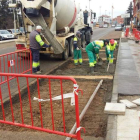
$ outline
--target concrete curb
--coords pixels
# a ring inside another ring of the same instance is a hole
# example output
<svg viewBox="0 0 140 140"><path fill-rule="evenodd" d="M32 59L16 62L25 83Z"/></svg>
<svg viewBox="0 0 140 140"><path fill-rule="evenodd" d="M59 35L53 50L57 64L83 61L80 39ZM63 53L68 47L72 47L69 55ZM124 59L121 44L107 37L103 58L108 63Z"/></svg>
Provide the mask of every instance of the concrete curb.
<svg viewBox="0 0 140 140"><path fill-rule="evenodd" d="M49 71L42 75L48 75L52 73L60 67L62 67L66 64L70 62L69 61L73 58L71 57L69 58L65 61L61 63ZM30 89L30 93L34 92L33 91L37 86L37 82L35 79L33 82L32 80L29 84ZM19 92L17 91L13 93L12 92L11 97L13 102L17 100L18 98L19 100ZM20 92L21 96L25 96L23 95L28 92L27 86L25 86L21 88ZM8 97L4 99L3 102L4 105L8 104L10 102L9 97ZM45 79L39 79L39 81L41 84L44 80Z"/></svg>
<svg viewBox="0 0 140 140"><path fill-rule="evenodd" d="M1 41L0 44L11 43L11 42L15 42L15 38L14 40L11 40Z"/></svg>
<svg viewBox="0 0 140 140"><path fill-rule="evenodd" d="M108 140L117 140L117 115L110 115L108 116L107 129L107 134L105 139ZM118 86L118 77L117 79L118 75L118 71L117 69L116 67L115 73L114 79L113 82L113 89L111 102L116 103L117 103L118 99L118 92L117 88ZM121 49L121 43L122 39L120 37L120 41L119 48L117 58L119 57L120 53L119 53ZM116 64L116 66L117 67L119 59L117 59Z"/></svg>

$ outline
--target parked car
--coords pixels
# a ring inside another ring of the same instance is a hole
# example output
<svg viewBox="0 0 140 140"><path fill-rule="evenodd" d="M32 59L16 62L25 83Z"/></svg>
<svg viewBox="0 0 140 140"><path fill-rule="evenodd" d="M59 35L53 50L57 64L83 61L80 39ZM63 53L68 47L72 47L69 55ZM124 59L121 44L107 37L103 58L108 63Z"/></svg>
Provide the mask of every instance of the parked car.
<svg viewBox="0 0 140 140"><path fill-rule="evenodd" d="M21 33L25 33L24 27L20 27L19 29Z"/></svg>
<svg viewBox="0 0 140 140"><path fill-rule="evenodd" d="M115 27L115 24L112 24L111 27Z"/></svg>
<svg viewBox="0 0 140 140"><path fill-rule="evenodd" d="M13 34L15 38L17 38L17 34L21 33L19 29L14 30L16 29L9 29L6 31L8 31L12 34Z"/></svg>
<svg viewBox="0 0 140 140"><path fill-rule="evenodd" d="M103 24L101 24L100 23L99 28L103 28Z"/></svg>
<svg viewBox="0 0 140 140"><path fill-rule="evenodd" d="M119 25L116 25L115 30L116 31L122 31L122 27L121 24L117 24Z"/></svg>
<svg viewBox="0 0 140 140"><path fill-rule="evenodd" d="M13 39L14 37L15 36L6 30L0 30L0 41L8 39Z"/></svg>
<svg viewBox="0 0 140 140"><path fill-rule="evenodd" d="M14 30L16 29L8 29L7 32L8 30L11 34L20 33L20 30L18 29Z"/></svg>
<svg viewBox="0 0 140 140"><path fill-rule="evenodd" d="M104 28L108 28L108 25L106 24L103 25Z"/></svg>

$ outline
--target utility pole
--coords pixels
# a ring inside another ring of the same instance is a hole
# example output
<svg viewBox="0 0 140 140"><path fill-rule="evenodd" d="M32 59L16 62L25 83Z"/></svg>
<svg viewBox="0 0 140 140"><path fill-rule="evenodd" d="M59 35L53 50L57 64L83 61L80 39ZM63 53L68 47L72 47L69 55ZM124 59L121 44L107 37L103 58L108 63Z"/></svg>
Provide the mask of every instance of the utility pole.
<svg viewBox="0 0 140 140"><path fill-rule="evenodd" d="M112 6L112 21L113 19L113 10L114 8L112 4Z"/></svg>
<svg viewBox="0 0 140 140"><path fill-rule="evenodd" d="M90 1L92 0L89 0L89 12L90 10Z"/></svg>
<svg viewBox="0 0 140 140"><path fill-rule="evenodd" d="M101 5L100 7L100 17L101 15Z"/></svg>

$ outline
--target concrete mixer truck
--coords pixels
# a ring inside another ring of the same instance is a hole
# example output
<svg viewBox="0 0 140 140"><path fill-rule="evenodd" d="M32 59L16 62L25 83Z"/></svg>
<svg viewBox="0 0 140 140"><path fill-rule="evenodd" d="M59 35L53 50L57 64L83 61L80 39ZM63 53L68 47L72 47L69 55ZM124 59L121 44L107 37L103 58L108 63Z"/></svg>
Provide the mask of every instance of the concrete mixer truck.
<svg viewBox="0 0 140 140"><path fill-rule="evenodd" d="M53 47L46 48L42 48L40 49L40 53L47 53L52 55L53 56L61 56L65 61L68 57L73 55L73 38L75 34L78 30L81 31L82 35L82 44L84 48L86 41L86 35L92 34L92 28L93 24L89 23L88 23L89 16L90 14L90 18L91 20L94 16L92 12L89 13L88 11L82 12L84 11L80 10L80 6L73 1L75 0L19 0L21 1L17 1L17 3L9 4L9 8L10 7L14 9L14 18L15 28L20 28L20 27L24 28L24 32L21 33L17 35L18 37L15 41L17 50L27 48L30 46L29 35L35 28L35 26L40 25L42 26L43 30L41 34L41 36L44 42L48 44L49 43Z"/></svg>

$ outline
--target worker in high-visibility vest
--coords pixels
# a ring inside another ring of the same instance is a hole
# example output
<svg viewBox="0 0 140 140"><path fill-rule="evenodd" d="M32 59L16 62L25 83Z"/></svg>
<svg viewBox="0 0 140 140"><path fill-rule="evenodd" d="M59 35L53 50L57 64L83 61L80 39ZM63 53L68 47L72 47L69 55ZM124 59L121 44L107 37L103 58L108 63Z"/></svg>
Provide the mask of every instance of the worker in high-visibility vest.
<svg viewBox="0 0 140 140"><path fill-rule="evenodd" d="M46 44L42 41L40 34L42 29L42 28L39 24L37 27L36 25L36 30L32 31L30 34L30 49L32 53L32 60L33 58L32 69L33 73L39 74L41 73L40 66L40 61L39 63L40 59L40 54L39 52L41 47L45 47L46 48L51 46Z"/></svg>
<svg viewBox="0 0 140 140"><path fill-rule="evenodd" d="M99 49L100 51L101 46L96 44L95 42L93 42L89 43L86 47L86 50L89 60L90 72L93 73L94 73L94 68L97 62L96 61L96 55L99 54Z"/></svg>
<svg viewBox="0 0 140 140"><path fill-rule="evenodd" d="M101 48L102 49L104 45L104 41L102 40L95 40L95 42L94 40L95 44L99 45ZM97 60L101 59L99 56L99 54L96 54L96 56ZM97 62L96 61L96 63L97 63Z"/></svg>
<svg viewBox="0 0 140 140"><path fill-rule="evenodd" d="M109 61L111 57L110 51L109 40L104 40L104 45L106 53L107 62L109 62Z"/></svg>
<svg viewBox="0 0 140 140"><path fill-rule="evenodd" d="M107 49L109 56L109 63L112 64L113 64L113 58L114 50L115 50L117 45L117 41L113 39L112 38L109 42L109 46L108 44Z"/></svg>
<svg viewBox="0 0 140 140"><path fill-rule="evenodd" d="M78 65L78 61L81 66L83 60L82 59L82 55L81 44L82 46L81 41L81 33L82 32L78 31L76 32L76 36L75 36L73 41L74 49L74 64L77 65Z"/></svg>

